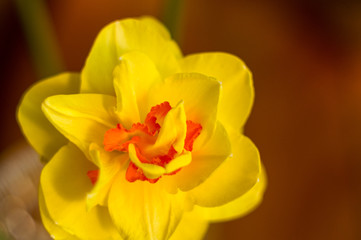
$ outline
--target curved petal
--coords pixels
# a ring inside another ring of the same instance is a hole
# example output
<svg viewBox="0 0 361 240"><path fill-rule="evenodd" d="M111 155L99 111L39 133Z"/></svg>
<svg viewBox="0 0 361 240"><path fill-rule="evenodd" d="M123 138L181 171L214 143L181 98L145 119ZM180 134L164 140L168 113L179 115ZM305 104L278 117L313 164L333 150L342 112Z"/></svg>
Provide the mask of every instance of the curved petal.
<svg viewBox="0 0 361 240"><path fill-rule="evenodd" d="M255 185L247 192L240 197L224 205L218 207L208 208L202 207L195 205L194 207L195 211L201 215L205 219L209 221L215 222L222 221L226 221L241 217L249 213L255 209L262 201L264 192L267 184L266 174L263 167L259 178Z"/></svg>
<svg viewBox="0 0 361 240"><path fill-rule="evenodd" d="M86 194L91 190L92 185L87 176L87 171L92 170L96 167L89 161L85 157L74 145L68 144L60 149L43 169L40 180L41 187L44 194L44 202L47 208L50 218L58 225L71 234L81 239L119 239L119 236L111 220L108 212L106 208L99 206L94 207L88 212L86 208Z"/></svg>
<svg viewBox="0 0 361 240"><path fill-rule="evenodd" d="M134 144L129 144L129 157L133 164L134 163L138 168L142 169L143 172L145 176L149 179L154 179L158 178L165 173L165 168L162 167L154 164L144 163L140 161L137 155Z"/></svg>
<svg viewBox="0 0 361 240"><path fill-rule="evenodd" d="M187 74L179 73L168 78L162 83L153 87L149 92L149 98L147 102L148 106L148 109L163 102L168 101L172 107L176 106L183 99L187 120L202 124L202 131L196 142L201 143L194 146L194 151L196 151L197 146L201 145L212 136L214 130L217 117L218 100L219 100L221 84L214 79L201 74L193 73Z"/></svg>
<svg viewBox="0 0 361 240"><path fill-rule="evenodd" d="M215 78L222 83L222 96L219 103L219 109L218 118L227 128L231 127L238 131L243 127L250 113L254 98L254 93L252 75L244 63L237 57L233 55L225 53L204 53L200 54L196 54L187 56L180 62L182 72L198 72Z"/></svg>
<svg viewBox="0 0 361 240"><path fill-rule="evenodd" d="M207 179L216 168L225 160L226 160L231 153L231 144L227 133L223 126L218 121L213 137L197 152L192 153L192 162L176 174L169 177L170 178L165 180L171 181L173 185L174 185L183 191L188 191L196 187Z"/></svg>
<svg viewBox="0 0 361 240"><path fill-rule="evenodd" d="M19 106L17 112L17 119L22 130L27 139L34 149L44 158L48 160L52 157L59 148L67 143L67 139L54 128L45 116L41 110L41 103L49 96L60 94L72 94L78 92L80 82L79 75L75 73L64 73L59 75L46 79L35 84L25 93Z"/></svg>
<svg viewBox="0 0 361 240"><path fill-rule="evenodd" d="M156 67L149 57L140 52L130 52L124 54L121 58L120 64L114 69L114 86L117 98L117 114L121 123L125 128L130 129L133 123L144 121L146 115L149 110L144 108L144 102L150 88L154 83L161 82L161 77Z"/></svg>
<svg viewBox="0 0 361 240"><path fill-rule="evenodd" d="M186 118L183 101L181 101L173 108L169 111L165 117L157 139L155 143L146 150L152 152L157 152L156 156L157 155L166 155L168 152L171 146L173 146L175 150L180 154L183 149L186 136L187 129Z"/></svg>
<svg viewBox="0 0 361 240"><path fill-rule="evenodd" d="M161 185L157 184L152 184L148 182L138 181L131 183L125 180L125 171L118 174L110 191L108 205L110 214L114 222L123 238L131 240L136 239L160 239L168 239L180 221L183 211L185 198L183 194L169 194L162 189Z"/></svg>
<svg viewBox="0 0 361 240"><path fill-rule="evenodd" d="M123 164L127 162L129 158L128 154L116 152L106 152L104 149L93 143L90 146L90 155L92 160L99 168L99 174L96 182L94 186L91 191L87 195L87 208L90 209L97 205L107 206L108 196L109 191L115 177L118 172Z"/></svg>
<svg viewBox="0 0 361 240"><path fill-rule="evenodd" d="M171 174L181 168L186 166L190 164L192 160L192 156L191 152L187 151L183 151L185 152L181 155L175 158L166 165L165 166L166 174Z"/></svg>
<svg viewBox="0 0 361 240"><path fill-rule="evenodd" d="M105 132L109 129L114 127L117 123L114 115L115 101L115 97L106 95L96 94L77 94L73 95L60 95L49 97L43 102L42 109L49 121L67 138L76 145L88 156L89 144L93 142L101 146L103 143Z"/></svg>
<svg viewBox="0 0 361 240"><path fill-rule="evenodd" d="M125 53L133 51L138 51L143 53L150 57L157 67L160 73L164 76L170 75L178 70L178 59L182 56L178 47L169 37L164 34L164 30L160 30L159 24L155 27L156 20L152 21L141 19L125 19L125 20L113 22L104 28L99 34L91 50L81 74L82 81L81 84L81 92L94 92L114 95L113 80L113 69L119 64L121 56Z"/></svg>
<svg viewBox="0 0 361 240"><path fill-rule="evenodd" d="M171 37L170 33L169 33L167 28L160 22L158 20L151 16L142 16L144 17L140 17L140 20L147 24L149 26L156 30L164 39L171 39Z"/></svg>
<svg viewBox="0 0 361 240"><path fill-rule="evenodd" d="M41 215L42 221L44 226L49 233L53 239L62 240L81 240L67 232L53 221L50 216L46 206L43 193L41 187L39 189L39 208Z"/></svg>
<svg viewBox="0 0 361 240"><path fill-rule="evenodd" d="M173 234L170 239L171 240L196 240L203 239L203 238L207 231L209 223L197 214L199 213L192 211L190 212L185 212L178 226Z"/></svg>
<svg viewBox="0 0 361 240"><path fill-rule="evenodd" d="M250 190L256 183L260 173L260 160L258 151L254 144L246 136L234 133L230 135L232 150L232 155L221 164L209 177L209 178L197 187L191 190L189 193L194 200L195 204L205 207L213 207L222 205L235 199Z"/></svg>

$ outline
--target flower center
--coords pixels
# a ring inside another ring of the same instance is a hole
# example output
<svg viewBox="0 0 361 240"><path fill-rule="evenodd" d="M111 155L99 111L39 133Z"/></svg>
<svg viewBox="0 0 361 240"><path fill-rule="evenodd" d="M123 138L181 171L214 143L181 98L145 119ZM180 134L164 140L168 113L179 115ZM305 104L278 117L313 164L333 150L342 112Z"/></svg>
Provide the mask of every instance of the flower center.
<svg viewBox="0 0 361 240"><path fill-rule="evenodd" d="M126 178L129 182L133 182L137 180L146 181L153 183L157 182L163 175L171 175L175 174L191 162L191 152L193 149L193 143L200 134L202 129L201 125L186 119L182 100L176 107L172 108L168 102L154 106L147 115L144 123L134 123L130 129L126 129L122 124L117 124L116 128L109 129L105 134L104 139L104 149L107 151L118 151L129 154L130 161L126 173ZM94 179L94 172L88 172L88 175L92 182L97 182Z"/></svg>

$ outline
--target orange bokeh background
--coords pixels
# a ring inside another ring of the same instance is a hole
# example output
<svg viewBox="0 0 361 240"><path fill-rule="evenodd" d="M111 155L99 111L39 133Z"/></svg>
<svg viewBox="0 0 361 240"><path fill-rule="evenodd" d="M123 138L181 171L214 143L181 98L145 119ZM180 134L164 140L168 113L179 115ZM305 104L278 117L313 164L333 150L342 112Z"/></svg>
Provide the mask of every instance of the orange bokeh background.
<svg viewBox="0 0 361 240"><path fill-rule="evenodd" d="M230 52L242 58L253 72L256 98L253 110L246 127L246 133L257 145L268 174L269 183L262 205L248 216L231 222L212 224L205 239L275 239L279 240L300 239L361 239L361 53L361 4L356 1L339 1L233 0L186 0L182 14L180 45L184 54L199 52L218 51ZM146 15L161 17L164 1L158 0L76 0L46 1L67 71L77 71L81 69L96 35L103 26L116 19ZM14 4L9 0L4 0L0 7L0 42L1 62L0 66L1 152L23 138L14 118L16 106L24 90L38 78L34 69Z"/></svg>

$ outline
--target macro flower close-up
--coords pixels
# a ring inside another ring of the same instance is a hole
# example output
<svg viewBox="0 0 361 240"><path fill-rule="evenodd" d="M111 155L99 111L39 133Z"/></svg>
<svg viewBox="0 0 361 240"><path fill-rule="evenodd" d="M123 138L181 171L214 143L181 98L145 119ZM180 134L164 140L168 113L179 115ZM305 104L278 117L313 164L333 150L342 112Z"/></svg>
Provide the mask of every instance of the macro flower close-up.
<svg viewBox="0 0 361 240"><path fill-rule="evenodd" d="M172 40L168 31L160 22L149 16L137 19L127 19L113 22L102 29L98 35L80 73L67 72L39 81L26 92L18 108L18 121L24 134L45 165L40 176L39 203L42 221L49 234L56 239L202 239L207 230L209 223L230 220L245 215L260 204L266 185L265 174L256 145L242 133L252 107L254 95L252 75L242 60L231 54L219 52L202 53L183 56L177 44Z"/></svg>

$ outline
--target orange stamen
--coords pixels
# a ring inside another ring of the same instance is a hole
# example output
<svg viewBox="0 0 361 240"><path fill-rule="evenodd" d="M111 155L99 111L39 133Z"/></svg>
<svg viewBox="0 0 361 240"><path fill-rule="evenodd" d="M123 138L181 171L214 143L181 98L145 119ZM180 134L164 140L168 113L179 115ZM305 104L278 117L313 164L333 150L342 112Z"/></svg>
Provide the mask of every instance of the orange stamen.
<svg viewBox="0 0 361 240"><path fill-rule="evenodd" d="M157 105L151 108L150 112L147 115L145 121L145 123L148 127L149 131L152 135L156 133L158 131L159 133L160 127L159 123L157 123L157 119L159 121L163 120L166 115L171 109L169 102L164 102L164 103Z"/></svg>
<svg viewBox="0 0 361 240"><path fill-rule="evenodd" d="M133 162L130 162L128 167L127 170L126 174L126 178L129 182L133 182L137 180L146 181L150 182L151 183L156 183L159 179L160 178L153 179L149 179L146 177L145 176L142 170L143 169L138 168Z"/></svg>
<svg viewBox="0 0 361 240"><path fill-rule="evenodd" d="M97 182L99 175L99 170L91 170L87 172L87 176L88 176L92 184L95 185L96 181Z"/></svg>
<svg viewBox="0 0 361 240"><path fill-rule="evenodd" d="M172 160L173 160L175 155L177 152L172 145L169 150L167 155L158 156L153 158L152 157L151 163L157 165L164 167L167 164Z"/></svg>
<svg viewBox="0 0 361 240"><path fill-rule="evenodd" d="M144 124L136 123L138 124L133 124L131 129L129 130L125 129L121 124L117 124L117 127L109 130L105 133L104 140L103 145L104 143L104 149L107 151L111 151L115 150L122 151L128 151L128 146L130 143L134 143L140 140L136 137L138 137L148 133L148 128Z"/></svg>
<svg viewBox="0 0 361 240"><path fill-rule="evenodd" d="M203 127L199 124L193 122L189 120L185 123L187 123L187 130L185 142L184 149L186 149L188 151L192 151L193 149L193 144L196 138L200 135L202 128Z"/></svg>
<svg viewBox="0 0 361 240"><path fill-rule="evenodd" d="M156 106L152 107L150 111L147 115L144 123L137 123L132 125L131 129L128 130L124 128L122 124L117 124L117 127L109 130L105 133L104 140L104 149L109 152L115 150L123 152L128 152L128 148L129 144L134 144L137 156L141 162L153 164L164 167L175 158L177 152L172 145L166 155L151 156L148 154L141 151L146 148L146 147L155 143L162 124L166 115L172 108L168 102L165 102ZM187 120L187 131L184 145L184 149L188 151L192 151L194 141L199 135L202 129L202 125ZM130 162L126 172L126 178L129 182L133 182L137 180L146 181L153 183L157 182L160 178L154 179L149 179L144 175L143 170L139 168L132 162ZM165 175L172 175L177 173L180 169L175 171ZM90 170L88 173L89 178L93 181L89 174Z"/></svg>

